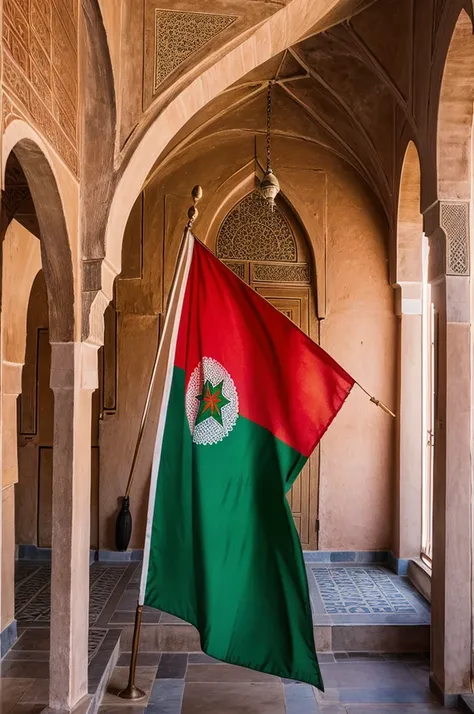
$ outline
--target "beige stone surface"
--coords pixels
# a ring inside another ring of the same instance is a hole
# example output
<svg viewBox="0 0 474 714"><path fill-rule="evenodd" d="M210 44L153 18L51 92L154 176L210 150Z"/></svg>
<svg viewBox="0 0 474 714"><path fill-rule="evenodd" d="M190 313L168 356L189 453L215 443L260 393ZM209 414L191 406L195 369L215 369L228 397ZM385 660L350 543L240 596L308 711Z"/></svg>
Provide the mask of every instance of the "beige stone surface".
<svg viewBox="0 0 474 714"><path fill-rule="evenodd" d="M10 486L2 490L1 521L2 530L1 541L2 548L1 557L1 581L2 587L1 608L1 630L5 629L13 620L15 615L14 610L14 581L15 559L15 505L14 500L15 496L14 489L14 485Z"/></svg>
<svg viewBox="0 0 474 714"><path fill-rule="evenodd" d="M0 686L0 703L2 714L9 714L17 704L24 694L29 691L36 680L19 678L2 678Z"/></svg>
<svg viewBox="0 0 474 714"><path fill-rule="evenodd" d="M202 664L189 664L187 669L186 678L186 682L199 682L203 683L210 682L268 682L273 681L277 683L279 679L270 675L241 667L230 665L221 664L218 668L213 664L208 665Z"/></svg>
<svg viewBox="0 0 474 714"><path fill-rule="evenodd" d="M266 714L285 714L285 703L283 685L279 682L270 684L259 683L239 684L223 683L219 684L213 683L200 684L196 683L187 683L185 687L182 710L183 714L213 714L218 711L223 714L233 714L256 711Z"/></svg>

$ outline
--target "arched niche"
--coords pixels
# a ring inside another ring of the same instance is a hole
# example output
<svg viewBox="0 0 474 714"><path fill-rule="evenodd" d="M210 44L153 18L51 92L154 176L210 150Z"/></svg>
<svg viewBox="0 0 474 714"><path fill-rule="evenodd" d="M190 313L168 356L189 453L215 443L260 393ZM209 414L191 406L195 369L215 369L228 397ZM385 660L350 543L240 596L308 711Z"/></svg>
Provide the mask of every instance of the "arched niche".
<svg viewBox="0 0 474 714"><path fill-rule="evenodd" d="M47 289L51 342L70 342L74 340L74 282L71 251L62 202L55 176L46 156L38 144L31 138L21 138L13 147L6 160L5 175L8 182L9 170L9 163L18 162L26 179L33 203L40 237L41 258ZM10 186L6 182L5 189L7 193Z"/></svg>
<svg viewBox="0 0 474 714"><path fill-rule="evenodd" d="M396 273L393 282L397 284L409 282L421 282L423 277L422 270L422 244L423 222L420 210L421 192L421 172L419 155L415 144L410 140L406 150L401 172L398 208L396 251Z"/></svg>
<svg viewBox="0 0 474 714"><path fill-rule="evenodd" d="M306 242L296 220L289 212L282 197L277 200L273 212L269 207L259 191L255 189L239 201L226 216L220 226L215 241L215 254L243 279L270 282L311 284L311 270Z"/></svg>
<svg viewBox="0 0 474 714"><path fill-rule="evenodd" d="M398 559L419 558L422 547L422 511L424 451L423 434L424 408L424 360L425 356L423 306L424 302L423 279L423 223L420 211L421 189L421 173L419 155L414 143L409 140L401 169L398 205L397 227L395 239L395 258L392 267L392 282L397 292L396 309L398 320L398 381L396 436L396 457L393 541L393 549Z"/></svg>

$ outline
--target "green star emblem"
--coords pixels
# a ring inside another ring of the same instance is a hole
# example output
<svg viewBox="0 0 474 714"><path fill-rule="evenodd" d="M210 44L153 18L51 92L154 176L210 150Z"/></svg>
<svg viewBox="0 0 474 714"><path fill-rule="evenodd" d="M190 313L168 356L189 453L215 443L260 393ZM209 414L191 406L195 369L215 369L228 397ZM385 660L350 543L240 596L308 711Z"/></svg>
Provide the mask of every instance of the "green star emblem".
<svg viewBox="0 0 474 714"><path fill-rule="evenodd" d="M198 412L196 417L195 426L209 418L213 418L222 426L223 424L221 411L223 406L231 402L224 396L222 392L224 381L222 380L219 384L214 387L210 381L206 380L204 383L202 393L196 397L200 403Z"/></svg>

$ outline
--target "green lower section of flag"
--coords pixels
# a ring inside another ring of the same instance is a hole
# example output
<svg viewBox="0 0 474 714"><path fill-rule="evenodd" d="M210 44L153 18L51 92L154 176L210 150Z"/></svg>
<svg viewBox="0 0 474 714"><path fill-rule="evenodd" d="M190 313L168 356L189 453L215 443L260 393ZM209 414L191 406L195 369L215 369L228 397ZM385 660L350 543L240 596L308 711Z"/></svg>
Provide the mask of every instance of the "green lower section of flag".
<svg viewBox="0 0 474 714"><path fill-rule="evenodd" d="M172 614L194 625L200 632L202 649L217 659L279 676L309 683L322 689L322 681L314 647L313 627L303 554L285 493L307 459L273 436L269 431L240 416L230 434L217 444L203 446L192 443L184 405L185 383L184 372L175 367L167 415L156 494L145 597L145 604Z"/></svg>

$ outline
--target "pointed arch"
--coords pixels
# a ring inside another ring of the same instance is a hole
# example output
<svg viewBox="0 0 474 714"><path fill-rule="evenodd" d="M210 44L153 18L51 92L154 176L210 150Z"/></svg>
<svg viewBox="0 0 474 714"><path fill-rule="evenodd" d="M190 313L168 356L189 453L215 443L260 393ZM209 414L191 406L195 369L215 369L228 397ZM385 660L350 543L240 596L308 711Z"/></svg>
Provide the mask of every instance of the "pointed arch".
<svg viewBox="0 0 474 714"><path fill-rule="evenodd" d="M420 160L417 148L413 141L409 141L406 149L401 172L399 194L396 245L395 278L393 282L397 284L409 282L421 282L423 277L422 272L422 245L423 223L421 212L421 171Z"/></svg>
<svg viewBox="0 0 474 714"><path fill-rule="evenodd" d="M472 20L466 11L462 10L457 20L451 39L442 77L438 116L437 147L438 182L438 199L443 200L471 200L472 134L474 107L474 40Z"/></svg>
<svg viewBox="0 0 474 714"><path fill-rule="evenodd" d="M62 200L56 178L43 141L29 125L22 121L16 120L9 125L3 137L4 153L4 173L11 151L15 155L26 178L34 205L41 238L41 257L47 287L51 342L72 342L74 338L75 323L74 308L74 275L71 250Z"/></svg>

